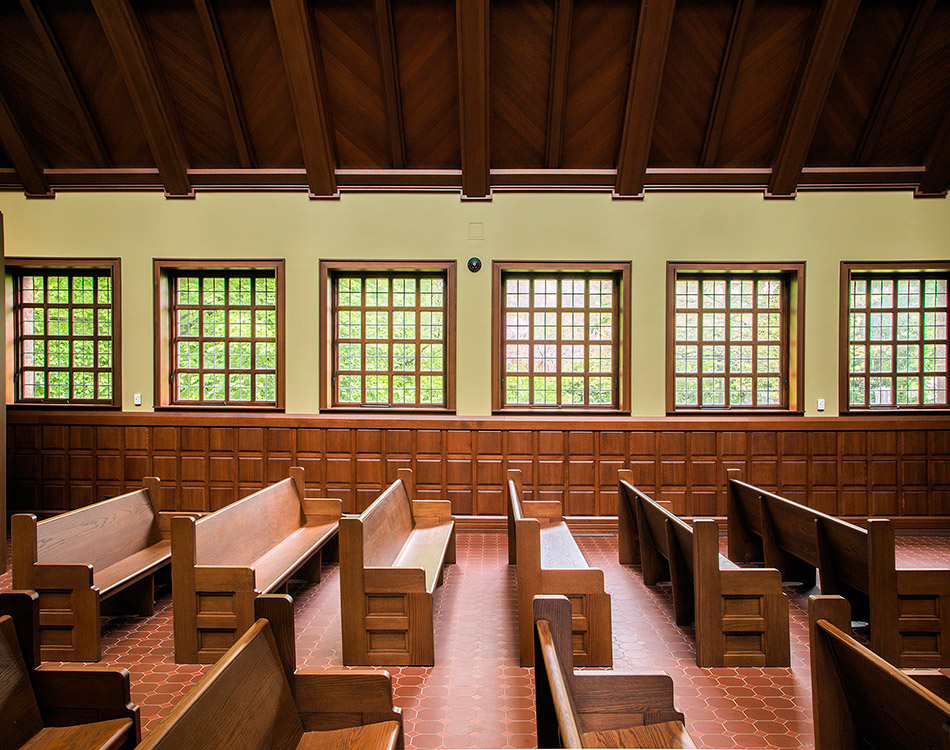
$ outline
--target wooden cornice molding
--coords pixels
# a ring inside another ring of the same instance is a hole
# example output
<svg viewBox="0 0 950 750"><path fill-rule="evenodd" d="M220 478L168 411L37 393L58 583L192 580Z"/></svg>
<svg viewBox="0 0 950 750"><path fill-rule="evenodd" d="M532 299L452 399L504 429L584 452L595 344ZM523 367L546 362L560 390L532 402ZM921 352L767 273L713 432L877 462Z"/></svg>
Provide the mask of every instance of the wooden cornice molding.
<svg viewBox="0 0 950 750"><path fill-rule="evenodd" d="M243 110L230 63L222 38L214 9L208 0L195 0L195 6L201 27L206 40L211 60L225 107L229 124L232 132L240 164L244 168L252 168L256 166L252 145Z"/></svg>
<svg viewBox="0 0 950 750"><path fill-rule="evenodd" d="M545 156L546 168L553 169L560 167L563 139L563 119L567 96L567 82L573 7L573 0L555 0L549 87Z"/></svg>
<svg viewBox="0 0 950 750"><path fill-rule="evenodd" d="M861 0L824 0L813 39L786 122L773 167L767 197L787 198L795 195L800 177L842 53Z"/></svg>
<svg viewBox="0 0 950 750"><path fill-rule="evenodd" d="M97 167L111 167L111 161L98 128L91 114L69 63L44 13L37 0L21 0L21 5L47 57L53 72L61 86L66 103L74 115L81 134Z"/></svg>
<svg viewBox="0 0 950 750"><path fill-rule="evenodd" d="M483 199L491 197L489 137L490 107L489 92L489 0L456 0L461 153L462 179L462 198Z"/></svg>
<svg viewBox="0 0 950 750"><path fill-rule="evenodd" d="M925 163L925 171L915 194L918 197L940 197L946 195L950 187L950 106L948 106L940 126L937 131Z"/></svg>
<svg viewBox="0 0 950 750"><path fill-rule="evenodd" d="M311 198L339 197L335 177L335 148L326 101L322 59L306 0L271 0L271 7L288 82L309 185Z"/></svg>
<svg viewBox="0 0 950 750"><path fill-rule="evenodd" d="M166 87L148 39L129 0L92 0L92 4L112 50L117 64L139 117L145 135L163 182L166 195L170 197L193 197L193 191L187 175L188 161L183 139Z"/></svg>
<svg viewBox="0 0 950 750"><path fill-rule="evenodd" d="M391 0L374 0L374 13L378 42L388 129L391 150L392 166L397 169L403 169L407 166L405 138L398 70L398 62L392 18Z"/></svg>
<svg viewBox="0 0 950 750"><path fill-rule="evenodd" d="M641 4L633 59L631 69L622 139L618 162L618 172L615 190L615 197L642 197L643 193L655 118L675 6L675 0L646 0Z"/></svg>
<svg viewBox="0 0 950 750"><path fill-rule="evenodd" d="M724 53L700 159L700 166L709 168L715 165L722 133L732 96L747 33L755 6L755 0L739 0L732 21Z"/></svg>
<svg viewBox="0 0 950 750"><path fill-rule="evenodd" d="M31 136L24 132L19 124L20 118L15 114L2 91L0 91L0 142L10 159L18 180L28 197L53 197L50 184L43 170L38 150Z"/></svg>
<svg viewBox="0 0 950 750"><path fill-rule="evenodd" d="M911 60L932 14L936 0L918 0L893 56L883 82L867 119L852 160L852 166L863 166L868 164L878 140L880 133L893 105Z"/></svg>

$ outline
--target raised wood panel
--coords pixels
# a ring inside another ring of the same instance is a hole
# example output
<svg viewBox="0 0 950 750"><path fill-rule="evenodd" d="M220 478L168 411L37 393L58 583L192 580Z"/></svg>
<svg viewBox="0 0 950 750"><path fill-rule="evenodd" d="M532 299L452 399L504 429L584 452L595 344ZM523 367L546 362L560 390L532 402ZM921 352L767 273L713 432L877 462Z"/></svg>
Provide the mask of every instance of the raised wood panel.
<svg viewBox="0 0 950 750"><path fill-rule="evenodd" d="M825 512L864 515L950 515L950 433L938 418L728 419L717 429L706 420L533 420L444 418L436 430L428 420L407 418L268 417L177 416L160 414L31 412L19 410L8 415L8 480L10 509L48 515L138 487L145 475L162 478L164 509L213 510L286 476L291 466L304 466L308 489L343 500L346 513L364 509L403 466L414 470L419 498L450 499L455 513L498 516L504 512L505 475L511 467L522 470L526 498L563 500L568 515L613 515L616 511L616 470L630 467L635 484L685 515L724 515L726 469L737 468L748 482L779 492Z"/></svg>

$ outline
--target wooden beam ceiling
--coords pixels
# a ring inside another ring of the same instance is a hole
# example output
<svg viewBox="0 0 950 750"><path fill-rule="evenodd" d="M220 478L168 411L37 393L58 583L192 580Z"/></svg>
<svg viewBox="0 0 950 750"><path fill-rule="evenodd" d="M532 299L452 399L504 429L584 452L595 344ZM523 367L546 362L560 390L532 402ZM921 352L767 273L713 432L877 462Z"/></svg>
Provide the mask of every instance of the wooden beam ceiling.
<svg viewBox="0 0 950 750"><path fill-rule="evenodd" d="M28 197L53 197L50 185L42 167L39 153L31 138L19 124L23 120L11 108L4 94L0 90L0 140Z"/></svg>
<svg viewBox="0 0 950 750"><path fill-rule="evenodd" d="M306 0L271 0L271 7L290 91L311 198L339 196L335 175L335 148L327 107L322 59Z"/></svg>
<svg viewBox="0 0 950 750"><path fill-rule="evenodd" d="M631 69L615 191L615 195L622 197L642 197L643 193L655 118L675 6L675 0L643 0L640 9L633 61Z"/></svg>
<svg viewBox="0 0 950 750"><path fill-rule="evenodd" d="M142 127L163 182L166 195L170 197L192 197L193 191L188 175L188 160L179 124L171 105L169 96L148 39L129 0L91 0L141 122Z"/></svg>
<svg viewBox="0 0 950 750"><path fill-rule="evenodd" d="M791 197L795 195L801 174L842 53L861 0L825 0L795 97L787 119L782 138L773 166L772 174L766 196L771 197Z"/></svg>
<svg viewBox="0 0 950 750"><path fill-rule="evenodd" d="M399 82L397 55L392 17L391 0L374 0L374 11L384 88L384 93L391 150L392 166L396 169L404 169L407 164L406 155L405 134L402 113L402 103Z"/></svg>
<svg viewBox="0 0 950 750"><path fill-rule="evenodd" d="M567 85L573 6L572 0L555 0L554 15L554 28L552 38L551 69L549 86L545 157L546 168L553 169L560 167L563 138L563 120L567 97Z"/></svg>
<svg viewBox="0 0 950 750"><path fill-rule="evenodd" d="M950 187L950 107L949 105L936 134L925 163L925 171L915 195L922 197L937 197L946 195Z"/></svg>
<svg viewBox="0 0 950 750"><path fill-rule="evenodd" d="M489 132L490 112L489 89L489 0L457 0L456 7L461 150L462 182L462 194L464 198L482 199L490 196L490 169Z"/></svg>

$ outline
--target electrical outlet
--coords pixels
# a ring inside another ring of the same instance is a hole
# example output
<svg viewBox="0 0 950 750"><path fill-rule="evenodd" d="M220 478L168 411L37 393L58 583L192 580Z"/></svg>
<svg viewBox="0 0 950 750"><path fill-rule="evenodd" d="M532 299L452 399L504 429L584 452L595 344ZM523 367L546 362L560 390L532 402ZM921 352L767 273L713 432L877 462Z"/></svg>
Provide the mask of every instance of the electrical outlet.
<svg viewBox="0 0 950 750"><path fill-rule="evenodd" d="M142 394L136 392L133 396L133 402L135 406L141 406L142 404Z"/></svg>
<svg viewBox="0 0 950 750"><path fill-rule="evenodd" d="M825 409L825 399L820 397L817 401L817 410L820 411L824 411Z"/></svg>

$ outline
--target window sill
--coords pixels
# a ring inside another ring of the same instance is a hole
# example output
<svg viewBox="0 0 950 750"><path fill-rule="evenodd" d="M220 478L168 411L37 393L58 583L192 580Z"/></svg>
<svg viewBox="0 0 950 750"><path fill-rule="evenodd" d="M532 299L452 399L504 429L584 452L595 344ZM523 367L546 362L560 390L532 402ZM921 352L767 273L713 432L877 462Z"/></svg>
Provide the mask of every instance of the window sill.
<svg viewBox="0 0 950 750"><path fill-rule="evenodd" d="M384 414L428 414L451 415L456 414L456 409L445 407L420 407L398 406L356 406L336 405L328 406L324 405L320 407L321 413L347 413L351 414L370 413L375 415Z"/></svg>
<svg viewBox="0 0 950 750"><path fill-rule="evenodd" d="M704 409L690 408L688 409L676 409L671 411L667 410L667 416L717 416L721 417L736 416L764 417L775 416L804 416L804 410L782 409L770 408L772 409L723 409L719 408L713 409Z"/></svg>
<svg viewBox="0 0 950 750"><path fill-rule="evenodd" d="M839 416L846 417L865 417L872 416L876 417L899 416L905 415L910 416L922 416L927 415L944 416L950 414L950 405L927 409L910 407L906 408L896 407L876 407L860 409L842 410L839 411Z"/></svg>
<svg viewBox="0 0 950 750"><path fill-rule="evenodd" d="M507 415L530 416L561 416L568 415L591 416L630 416L630 410L612 408L543 407L530 408L526 407L508 407L510 408L494 409L491 414L502 416Z"/></svg>
<svg viewBox="0 0 950 750"><path fill-rule="evenodd" d="M94 410L98 411L103 410L122 410L122 403L94 403L82 402L78 403L74 402L60 401L62 402L15 402L6 404L6 408L12 410L31 410L35 409L44 410Z"/></svg>
<svg viewBox="0 0 950 750"><path fill-rule="evenodd" d="M154 405L153 410L157 412L231 412L284 413L285 409L283 406L263 406L251 405L245 406L235 405L166 404L162 405Z"/></svg>

